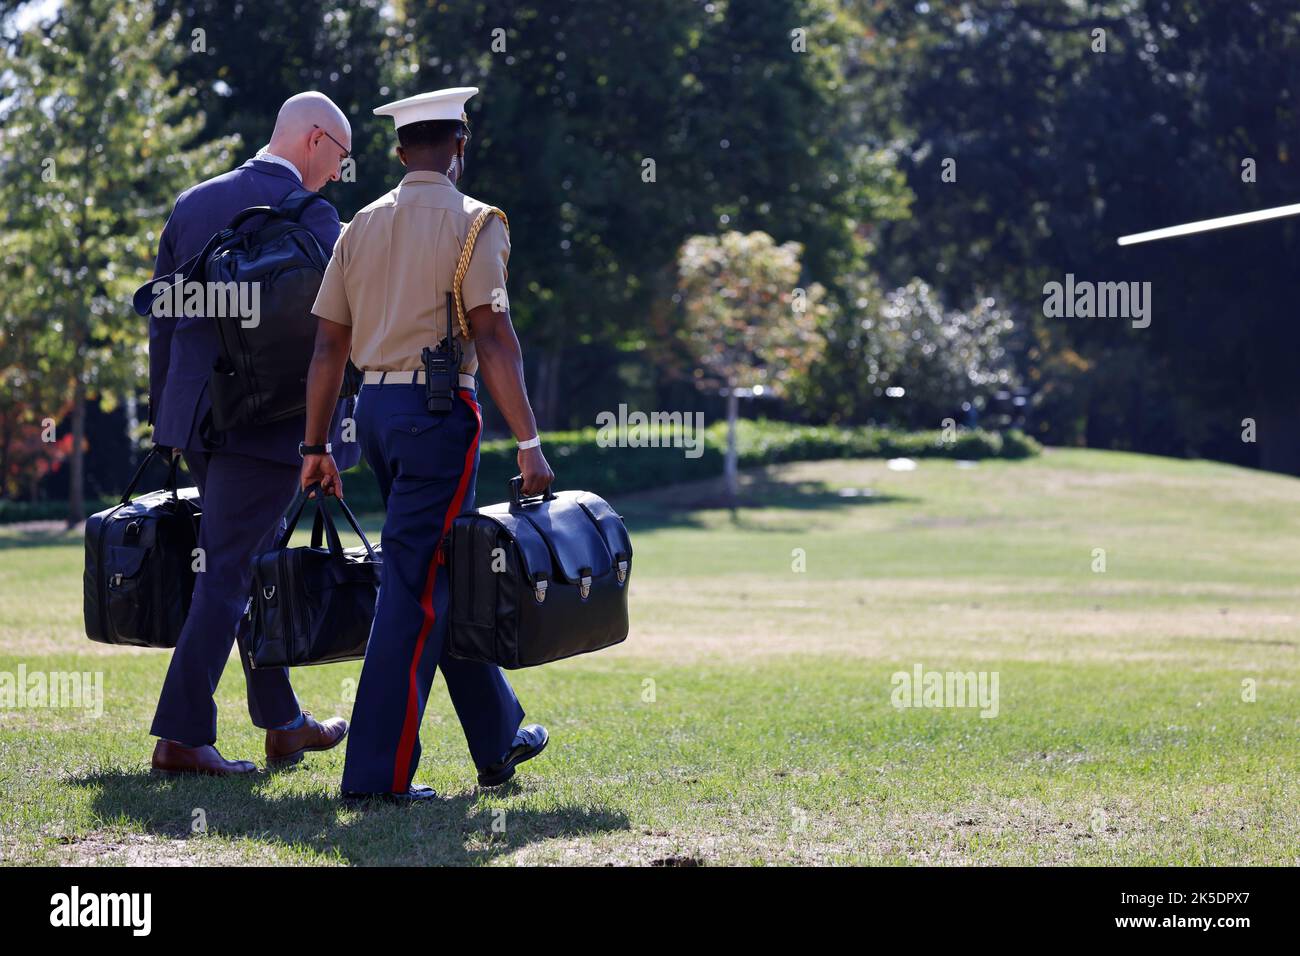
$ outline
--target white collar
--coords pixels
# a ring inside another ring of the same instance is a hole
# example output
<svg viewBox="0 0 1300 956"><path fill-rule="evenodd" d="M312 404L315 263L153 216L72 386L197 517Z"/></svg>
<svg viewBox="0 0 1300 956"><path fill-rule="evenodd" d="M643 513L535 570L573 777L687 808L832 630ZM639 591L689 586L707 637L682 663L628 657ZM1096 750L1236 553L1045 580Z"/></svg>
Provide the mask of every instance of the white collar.
<svg viewBox="0 0 1300 956"><path fill-rule="evenodd" d="M274 163L282 166L292 171L301 184L304 179L296 166L290 161L271 152L265 146L255 155L254 159Z"/></svg>

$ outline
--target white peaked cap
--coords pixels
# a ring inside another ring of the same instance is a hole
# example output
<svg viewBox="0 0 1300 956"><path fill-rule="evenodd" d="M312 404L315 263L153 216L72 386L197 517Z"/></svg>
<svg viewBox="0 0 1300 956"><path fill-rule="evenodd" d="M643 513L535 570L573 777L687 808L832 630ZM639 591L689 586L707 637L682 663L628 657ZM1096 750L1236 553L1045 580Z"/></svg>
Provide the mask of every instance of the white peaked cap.
<svg viewBox="0 0 1300 956"><path fill-rule="evenodd" d="M480 90L474 87L456 87L416 95L378 107L372 112L376 115L393 117L396 129L414 123L438 120L458 120L468 122L465 107L466 101Z"/></svg>

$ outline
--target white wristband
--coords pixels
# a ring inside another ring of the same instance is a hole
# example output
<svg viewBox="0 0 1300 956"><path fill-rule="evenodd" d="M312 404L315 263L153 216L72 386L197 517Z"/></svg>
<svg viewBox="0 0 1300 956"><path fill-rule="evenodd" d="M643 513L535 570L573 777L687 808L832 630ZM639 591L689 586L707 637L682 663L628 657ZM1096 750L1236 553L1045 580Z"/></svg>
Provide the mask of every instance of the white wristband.
<svg viewBox="0 0 1300 956"><path fill-rule="evenodd" d="M541 446L541 441L540 436L536 436L524 441L517 442L517 446L519 450L525 450Z"/></svg>

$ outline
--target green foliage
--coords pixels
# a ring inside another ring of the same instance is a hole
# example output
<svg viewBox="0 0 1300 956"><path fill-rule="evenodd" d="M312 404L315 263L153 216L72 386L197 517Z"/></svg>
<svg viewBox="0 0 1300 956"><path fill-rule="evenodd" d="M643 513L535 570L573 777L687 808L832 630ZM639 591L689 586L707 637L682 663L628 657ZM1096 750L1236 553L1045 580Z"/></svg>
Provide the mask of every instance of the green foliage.
<svg viewBox="0 0 1300 956"><path fill-rule="evenodd" d="M511 261L512 313L525 343L530 389L545 428L569 420L576 383L626 387L610 374L612 347L630 376L646 350L674 341L683 317L674 302L677 255L689 235L763 230L779 243L800 242L807 282L825 282L855 261L866 246L866 217L901 214L903 186L878 151L858 149L840 67L856 27L831 0L752 0L706 4L661 0L633 3L488 0L455 4L409 3L400 41L410 50L393 92L404 95L454 82L480 86L484 92L468 105L474 132L464 189L505 209L515 226ZM662 408L671 377L663 371L648 387L647 401ZM794 30L804 30L804 49L797 53Z"/></svg>
<svg viewBox="0 0 1300 956"><path fill-rule="evenodd" d="M175 19L154 27L151 10L125 0L71 0L46 35L36 27L25 37L15 62L15 96L3 113L0 146L4 156L0 193L0 260L5 264L0 333L17 342L35 333L46 377L62 381L65 388L82 375L91 393L136 384L147 369L143 322L129 307L129 294L148 274L160 229L176 193L222 168L236 140L223 138L190 148L205 119L191 108L189 97L165 71L183 55Z"/></svg>
<svg viewBox="0 0 1300 956"><path fill-rule="evenodd" d="M406 65L382 0L323 0L309 9L288 0L260 0L256 3L231 4L228 0L156 0L160 19L178 18L187 53L175 66L181 82L193 88L193 105L207 116L207 136L238 133L245 148L230 165L249 157L269 140L280 105L291 95L312 89L326 94L340 106L352 125L355 180L328 184L322 191L345 220L397 182L401 175L393 153L392 121L372 115L372 110L389 96L394 76Z"/></svg>
<svg viewBox="0 0 1300 956"><path fill-rule="evenodd" d="M824 289L817 283L807 289L799 288L801 246L791 241L777 246L768 234L728 232L718 237L692 236L683 245L678 261L679 283L686 318L682 333L696 366L696 383L734 387L762 386L780 396L785 393L788 380L806 375L825 349L818 327L825 323Z"/></svg>
<svg viewBox="0 0 1300 956"><path fill-rule="evenodd" d="M907 143L897 154L914 200L912 219L891 225L881 235L879 264L890 283L921 275L953 303L994 294L1021 326L1019 362L1040 397L1038 435L1054 443L1137 448L1171 454L1201 453L1300 472L1300 381L1293 369L1300 329L1286 305L1297 296L1293 265L1300 251L1300 229L1293 220L1121 250L1115 237L1159 226L1294 202L1300 115L1293 106L1300 45L1300 11L1292 4L1222 3L1215 0L1131 0L1085 5L1019 0L933 0L924 4L884 4L861 0L854 5L869 28L848 75L863 96L864 127L877 132L879 144ZM1042 285L1069 272L1085 280L1151 281L1154 300L1153 325L1141 331L1120 320L1044 319ZM1249 445L1239 439L1242 418L1253 417L1271 437ZM956 160L956 182L942 181L941 162ZM1105 52L1098 49L1094 30L1104 30ZM1255 176L1243 175L1247 158L1255 164Z"/></svg>
<svg viewBox="0 0 1300 956"><path fill-rule="evenodd" d="M1017 431L1002 433L979 430L958 430L950 441L942 431L903 432L874 426L846 427L798 425L775 421L742 419L738 423L739 465L743 468L793 461L852 458L908 457L976 460L990 458L1019 459L1039 455L1042 446ZM687 458L682 447L673 447L674 433L648 431L662 447L617 448L600 446L601 430L592 428L543 434L545 452L556 474L556 489L586 489L614 499L621 493L665 487L672 484L714 478L722 474L726 437L725 421L706 427L701 455ZM507 499L509 478L518 474L515 443L509 439L484 442L481 446L477 492L479 505ZM382 507L372 475L364 463L344 476L345 494L355 510L379 511Z"/></svg>
<svg viewBox="0 0 1300 956"><path fill-rule="evenodd" d="M147 373L146 324L130 308L130 292L149 275L159 231L176 193L219 170L229 159L233 137L191 146L205 120L168 71L184 52L176 18L155 24L151 7L126 0L68 0L49 29L34 27L18 40L17 56L11 61L13 93L0 112L0 352L0 406L21 411L23 424L59 416L71 401L75 431L83 420L87 396L111 403L125 389L135 389ZM79 511L81 434L74 434L72 512Z"/></svg>
<svg viewBox="0 0 1300 956"><path fill-rule="evenodd" d="M856 458L1024 459L1042 452L1036 441L1014 430L1003 433L974 429L947 434L940 430L908 432L873 426L849 427L799 425L763 419L741 419L737 426L740 467L746 468L792 461ZM645 442L657 442L661 447L601 447L602 431L596 428L543 433L546 454L557 475L556 489L586 489L614 498L620 493L665 487L671 484L709 479L722 475L726 436L725 422L716 422L704 430L701 455L687 458L677 430L646 429ZM479 505L507 499L509 479L518 473L515 441L503 439L482 442L477 484ZM364 462L343 476L346 498L355 511L382 511L382 504L371 472ZM55 501L26 503L0 500L0 524L61 517L67 504ZM116 499L104 499L91 505L91 512L111 506Z"/></svg>
<svg viewBox="0 0 1300 956"><path fill-rule="evenodd" d="M1006 312L988 297L963 310L945 308L936 291L919 278L906 285L888 293L874 310L865 312L860 320L864 337L870 344L864 356L867 383L874 384L874 395L879 397L888 386L904 388L903 399L887 403L896 420L915 428L936 423L956 412L966 400L981 409L993 392L1017 384L1006 342L1013 325Z"/></svg>

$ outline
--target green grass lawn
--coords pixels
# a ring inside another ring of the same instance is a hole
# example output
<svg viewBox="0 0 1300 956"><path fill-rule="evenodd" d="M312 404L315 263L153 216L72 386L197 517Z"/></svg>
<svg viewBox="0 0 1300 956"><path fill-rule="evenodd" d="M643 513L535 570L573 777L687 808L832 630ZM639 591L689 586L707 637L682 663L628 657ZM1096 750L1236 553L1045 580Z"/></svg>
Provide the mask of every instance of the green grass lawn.
<svg viewBox="0 0 1300 956"><path fill-rule="evenodd" d="M95 646L81 634L81 540L0 531L0 671L103 671L103 716L52 708L0 709L0 859L9 863L591 863L1300 864L1300 481L1225 466L1101 452L1055 451L1033 461L963 464L924 459L913 472L890 471L881 460L789 464L746 476L747 507L736 514L708 507L717 490L708 484L630 498L599 488L626 516L636 545L630 639L617 649L511 675L529 717L549 726L552 745L502 790L478 792L460 729L438 681L422 731L424 757L416 778L441 793L434 806L353 811L336 802L343 751L311 756L301 768L248 781L151 779L147 729L168 655ZM895 708L891 674L925 670L997 673L999 697L995 718L971 708ZM261 758L261 736L248 724L238 664L232 660L220 691L220 746L227 757ZM300 698L319 715L349 712L358 663L295 671Z"/></svg>

